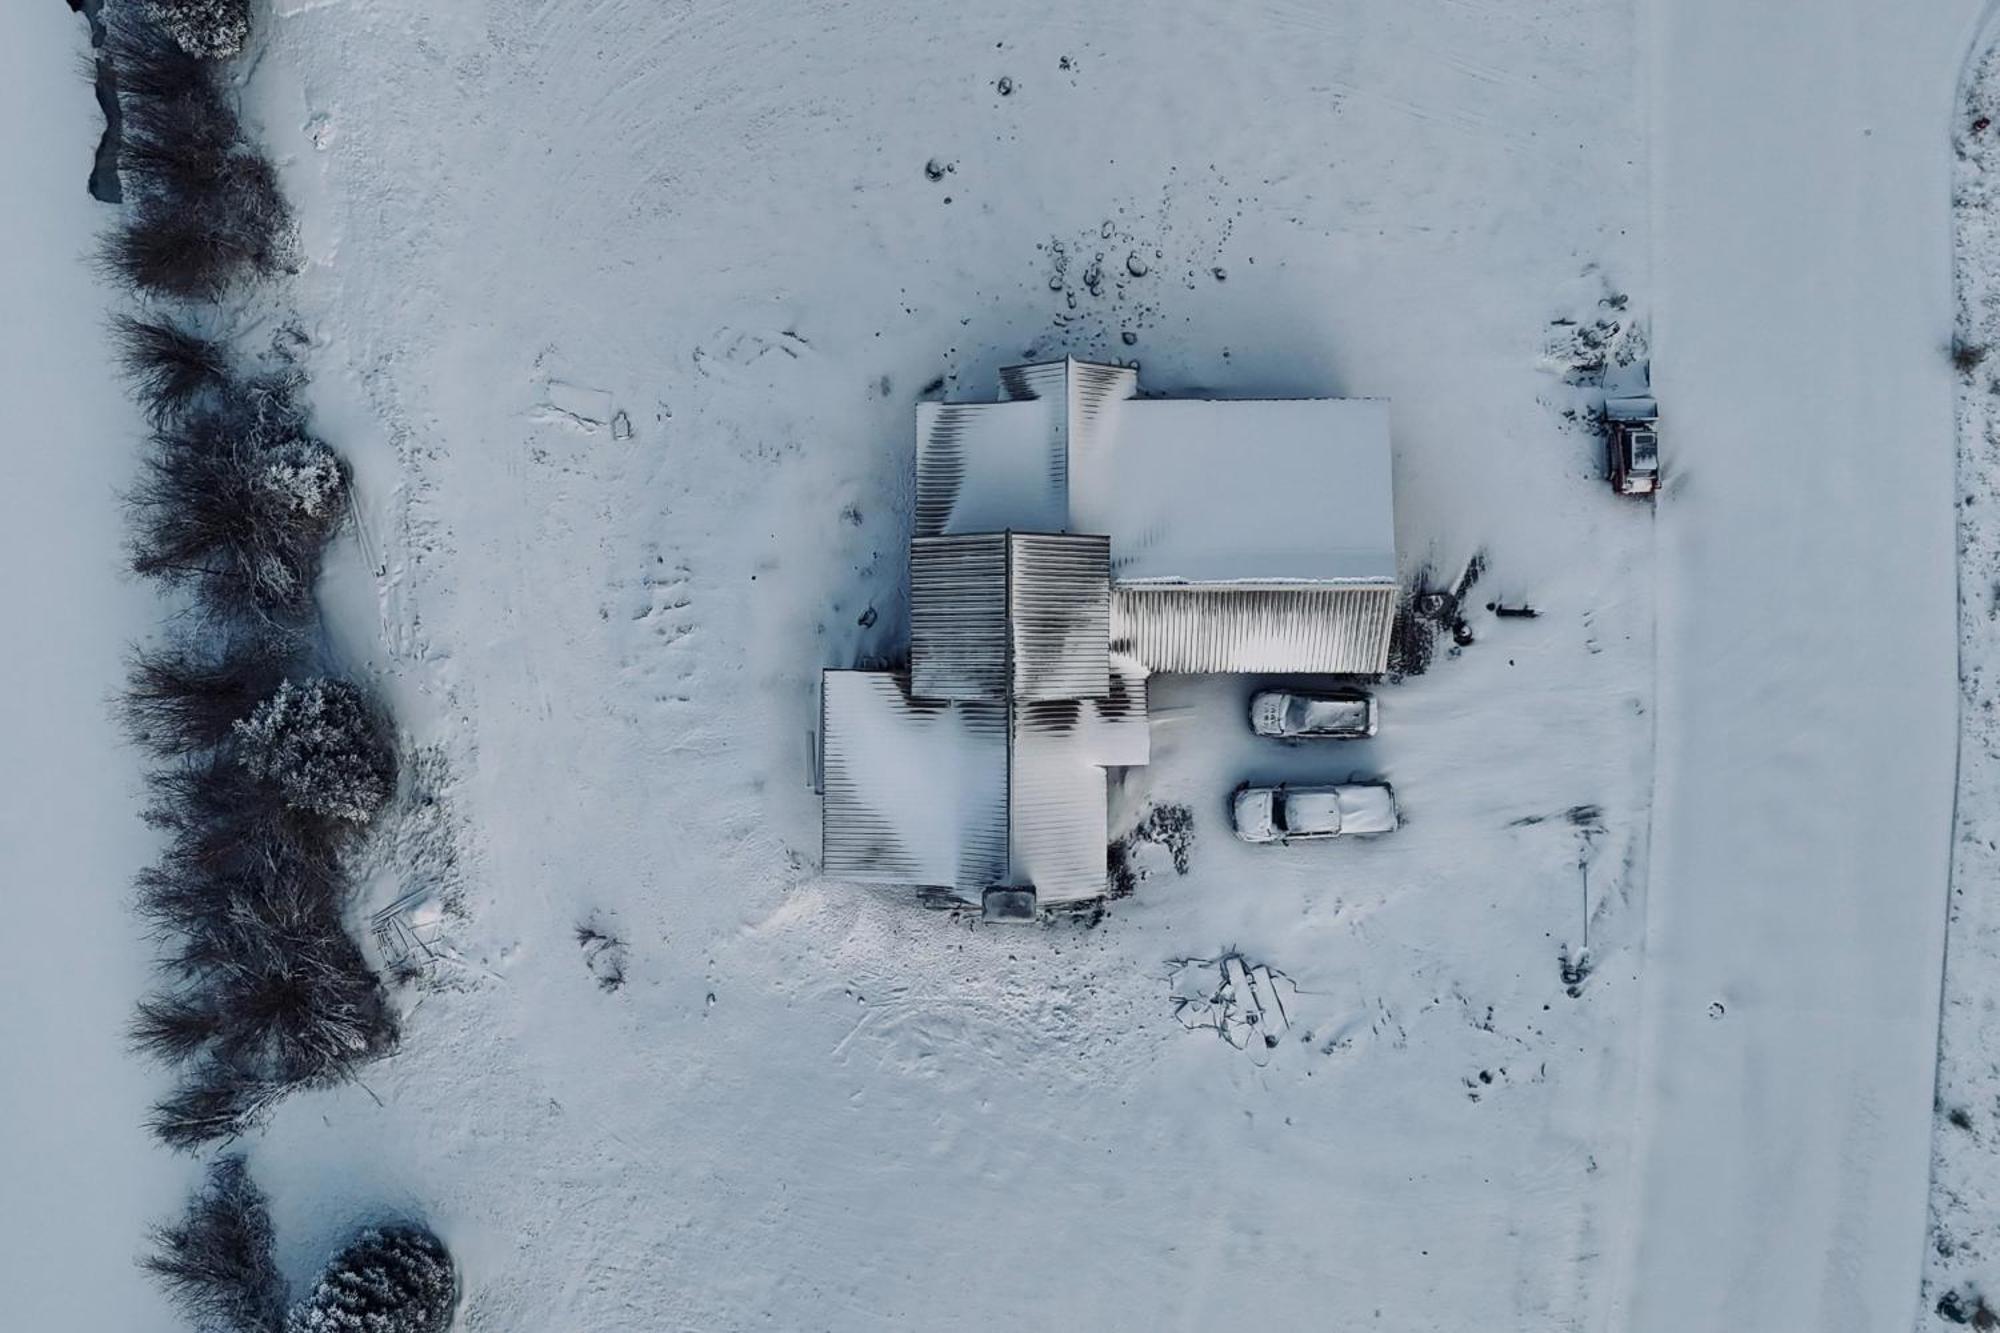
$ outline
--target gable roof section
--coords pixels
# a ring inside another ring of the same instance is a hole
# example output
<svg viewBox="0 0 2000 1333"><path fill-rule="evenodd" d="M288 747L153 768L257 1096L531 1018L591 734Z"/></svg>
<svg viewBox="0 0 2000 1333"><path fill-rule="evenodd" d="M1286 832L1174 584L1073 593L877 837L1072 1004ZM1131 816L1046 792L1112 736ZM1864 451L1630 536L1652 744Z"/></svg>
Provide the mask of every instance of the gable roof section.
<svg viewBox="0 0 2000 1333"><path fill-rule="evenodd" d="M1010 534L1008 541L1008 633L1014 698L1025 700L1080 699L1102 697L1109 687L1110 593L1108 540L1098 535Z"/></svg>
<svg viewBox="0 0 2000 1333"><path fill-rule="evenodd" d="M992 533L915 538L911 545L911 689L915 697L966 700L1096 698L1107 691L1110 626L1109 549L1104 537L1068 534Z"/></svg>
<svg viewBox="0 0 2000 1333"><path fill-rule="evenodd" d="M991 403L918 403L917 488L913 532L918 536L982 533L1010 528L1060 532L1068 525L1067 419L1060 399Z"/></svg>
<svg viewBox="0 0 2000 1333"><path fill-rule="evenodd" d="M1114 674L1105 699L1021 701L928 701L912 698L905 681L890 672L827 671L822 674L822 868L829 878L939 886L974 892L996 885L1032 885L1045 902L1101 897L1105 889L1108 830L1104 765L1145 763L1149 745L1144 678Z"/></svg>
<svg viewBox="0 0 2000 1333"><path fill-rule="evenodd" d="M902 679L888 672L828 671L822 674L821 724L823 781L822 868L832 878L976 889L1004 881L1008 869L1008 707L1003 703L912 700Z"/></svg>
<svg viewBox="0 0 2000 1333"><path fill-rule="evenodd" d="M911 692L918 698L928 699L1005 701L1009 682L1009 656L1007 638L1007 541L1004 533L913 538L910 553Z"/></svg>

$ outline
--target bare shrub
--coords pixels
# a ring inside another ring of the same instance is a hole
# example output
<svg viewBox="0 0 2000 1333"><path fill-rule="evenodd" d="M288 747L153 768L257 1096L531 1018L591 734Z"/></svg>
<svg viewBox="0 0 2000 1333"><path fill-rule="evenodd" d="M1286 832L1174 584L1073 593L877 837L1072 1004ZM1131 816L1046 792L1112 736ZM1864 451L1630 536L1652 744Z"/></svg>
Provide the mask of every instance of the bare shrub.
<svg viewBox="0 0 2000 1333"><path fill-rule="evenodd" d="M222 345L196 334L170 319L144 320L121 314L113 322L113 340L122 366L150 420L159 427L185 411L205 395L221 390L228 382L228 356Z"/></svg>
<svg viewBox="0 0 2000 1333"><path fill-rule="evenodd" d="M164 103L180 98L214 94L218 91L210 68L180 47L166 31L131 9L121 6L108 17L103 52L113 63L120 97L130 103Z"/></svg>
<svg viewBox="0 0 2000 1333"><path fill-rule="evenodd" d="M155 1105L148 1117L147 1126L162 1143L177 1151L192 1153L213 1143L233 1140L253 1127L283 1092L267 1084L255 1070L207 1058L194 1066L170 1094Z"/></svg>
<svg viewBox="0 0 2000 1333"><path fill-rule="evenodd" d="M193 56L142 12L127 10L110 25L105 48L120 92L120 173L134 201L105 240L101 258L107 273L140 291L181 300L213 299L241 275L274 272L283 264L291 217L269 162L245 140L230 96L207 64Z"/></svg>
<svg viewBox="0 0 2000 1333"><path fill-rule="evenodd" d="M283 1322L286 1288L273 1259L273 1229L265 1197L252 1180L240 1156L223 1156L210 1165L205 1186L192 1198L181 1221L153 1228L154 1251L141 1260L142 1266L161 1281L177 1309L197 1324L242 1333L277 1333Z"/></svg>
<svg viewBox="0 0 2000 1333"><path fill-rule="evenodd" d="M225 639L219 648L206 648L189 643L133 653L121 710L132 742L163 757L210 749L229 739L236 723L249 716L259 702L270 695L283 678L283 650L266 636L252 633Z"/></svg>
<svg viewBox="0 0 2000 1333"><path fill-rule="evenodd" d="M306 435L285 395L246 390L231 393L220 407L196 412L158 432L129 501L134 523L132 566L137 573L192 586L212 612L282 625L309 611L324 546L344 517L347 474L343 461L321 442Z"/></svg>
<svg viewBox="0 0 2000 1333"><path fill-rule="evenodd" d="M154 194L132 205L107 237L100 257L107 276L137 291L174 300L205 301L219 298L238 277L250 272L270 273L280 267L281 239L260 213L236 220L202 213L200 205Z"/></svg>

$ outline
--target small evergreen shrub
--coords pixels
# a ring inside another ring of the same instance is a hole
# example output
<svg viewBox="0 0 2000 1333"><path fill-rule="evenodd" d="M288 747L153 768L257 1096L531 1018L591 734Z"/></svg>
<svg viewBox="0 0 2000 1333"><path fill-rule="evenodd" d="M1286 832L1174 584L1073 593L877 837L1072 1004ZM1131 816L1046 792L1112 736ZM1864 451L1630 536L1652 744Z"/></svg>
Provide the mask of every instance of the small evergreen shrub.
<svg viewBox="0 0 2000 1333"><path fill-rule="evenodd" d="M285 1333L445 1333L452 1323L457 1296L456 1274L450 1254L436 1236L422 1227L402 1225L367 1230L333 1259L310 1295L293 1308L286 1322Z"/></svg>

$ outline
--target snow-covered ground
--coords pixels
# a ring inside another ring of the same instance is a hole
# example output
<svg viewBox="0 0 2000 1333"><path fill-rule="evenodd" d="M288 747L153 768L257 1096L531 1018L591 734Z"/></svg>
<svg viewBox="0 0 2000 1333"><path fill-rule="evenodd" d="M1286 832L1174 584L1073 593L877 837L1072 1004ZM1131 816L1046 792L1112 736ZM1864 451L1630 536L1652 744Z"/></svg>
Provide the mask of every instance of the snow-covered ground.
<svg viewBox="0 0 2000 1333"><path fill-rule="evenodd" d="M1631 1221L1631 1328L1884 1328L1907 1325L1920 1272L1956 734L1949 210L1952 95L1977 14L1973 0L1926 7L1920 23L1902 5L1821 5L1812 15L1724 3L1659 6L1654 32L1655 384L1672 415L1675 478L1662 502L1661 729L1653 888L1647 937L1641 1195Z"/></svg>
<svg viewBox="0 0 2000 1333"><path fill-rule="evenodd" d="M412 1013L405 1050L355 1091L288 1108L255 1152L287 1237L314 1249L354 1202L386 1194L420 1202L465 1259L477 1327L994 1327L1049 1317L1109 1327L1194 1326L1249 1316L1286 1325L1587 1327L1602 1320L1625 1177L1652 724L1651 511L1608 494L1588 434L1562 415L1588 398L1539 366L1559 315L1598 320L1644 268L1646 163L1633 17L1623 6L1244 8L1223 22L1210 5L1151 6L1145 20L1048 3L975 16L925 6L497 5L425 12L369 3L307 8L276 26L258 103L308 215L304 305L332 439L356 453L369 530L389 569L378 600L358 558L335 577L354 654L375 637L400 718L450 758L467 908L447 933L469 961ZM1369 394L1392 400L1405 564L1490 562L1476 596L1535 601L1537 621L1476 620L1480 642L1384 696L1381 738L1333 755L1253 745L1242 716L1250 681L1161 684L1155 764L1119 793L1188 803L1197 833L1185 878L1149 851L1150 878L1096 929L974 930L887 894L817 880L817 804L804 782L815 673L898 641L917 396L989 393L998 365L1063 352L1138 357L1148 385L1179 394ZM1254 852L1227 837L1223 799L1240 777L1353 766L1395 780L1410 822L1380 844ZM1236 948L1290 975L1298 1024L1276 1051L1240 1051L1175 1019L1169 963ZM624 988L602 991L573 935L580 923L625 941ZM598 390L633 423L629 441L577 418L575 389ZM1587 860L1594 972L1569 996L1562 963L1584 946Z"/></svg>
<svg viewBox="0 0 2000 1333"><path fill-rule="evenodd" d="M431 1219L462 1261L470 1329L815 1327L1900 1328L1917 1294L1952 783L1952 456L1947 123L1976 5L1827 0L1812 19L1717 3L1157 3L1138 10L1037 1L972 13L920 3L276 0L247 97L301 211L306 268L291 289L309 337L319 428L355 460L363 523L335 555L326 597L338 650L379 682L410 737L425 794L381 848L370 910L414 887L450 901L416 929L447 957L406 990L406 1046L355 1089L296 1097L249 1147L294 1274L309 1272L361 1216L404 1206ZM1114 792L1122 819L1183 804L1194 821L1185 874L1155 845L1136 852L1143 880L1099 922L1001 931L816 877L817 804L805 782L815 674L899 643L916 398L988 394L997 366L1062 353L1140 359L1148 388L1190 395L1360 394L1391 400L1402 572L1448 580L1481 551L1471 646L1384 690L1379 738L1329 750L1258 742L1242 721L1253 680L1156 680L1154 758ZM90 448L33 460L78 496L9 563L84 580L20 594L88 608L45 646L71 721L36 708L32 735L94 737L68 806L76 825L130 830L131 770L102 721L118 648L153 612L115 577L115 485L135 423L89 374ZM117 888L146 847L103 840L62 872L95 916L37 894L44 934L88 927L91 1118L9 1103L7 1123L121 1164L55 1236L137 1235L183 1176L134 1130L148 1081L114 1049L140 966ZM1602 333L1635 350L1651 324L1671 479L1658 509L1608 494L1569 366ZM1353 775L1392 779L1408 822L1380 842L1253 850L1228 838L1223 798L1241 778ZM1232 949L1283 974L1291 1029L1241 1050L1175 1009ZM92 357L99 298L71 265L46 352ZM80 191L22 214L65 260L97 216ZM95 121L73 85L73 181L37 146L50 194L80 181ZM58 433L78 431L78 405L17 391ZM103 1327L146 1298L106 1283ZM36 1034L9 1016L9 1064Z"/></svg>
<svg viewBox="0 0 2000 1333"><path fill-rule="evenodd" d="M6 483L0 486L0 577L8 623L0 719L6 798L0 802L0 890L7 940L0 966L0 1286L8 1327L57 1330L161 1327L165 1304L133 1263L147 1222L177 1209L192 1170L151 1143L140 1124L159 1082L124 1050L123 1029L146 982L148 949L127 909L129 883L155 844L137 818L138 760L120 744L109 709L125 650L158 620L158 602L122 574L119 490L133 470L141 421L116 382L104 333L109 298L83 261L107 213L84 190L101 123L77 66L86 48L83 22L58 3L10 6L0 46L0 307L0 401L6 402Z"/></svg>
<svg viewBox="0 0 2000 1333"><path fill-rule="evenodd" d="M1994 827L2000 799L2000 686L1994 673L2000 662L2000 439L1996 436L1994 347L2000 342L2000 212L1996 212L1995 171L2000 168L2000 57L1990 25L1975 48L1952 126L1958 156L1955 203L1961 347L1959 493L1961 680L1959 790L1932 1167L1931 1230L1922 1303L1931 1327L1942 1328L2000 1306L2000 1235L1996 1235L1996 1206L2000 1206L2000 1157L1993 1148L2000 1125L2000 1064L1994 1049L1994 1014L2000 1007L2000 903L1991 890L2000 869L2000 831Z"/></svg>

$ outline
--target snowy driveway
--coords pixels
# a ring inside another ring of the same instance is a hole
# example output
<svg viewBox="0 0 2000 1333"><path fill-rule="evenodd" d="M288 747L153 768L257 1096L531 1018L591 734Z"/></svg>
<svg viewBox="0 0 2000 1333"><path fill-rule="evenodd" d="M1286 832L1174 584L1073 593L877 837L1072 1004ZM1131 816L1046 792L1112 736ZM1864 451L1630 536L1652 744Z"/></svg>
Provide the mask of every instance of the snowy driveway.
<svg viewBox="0 0 2000 1333"><path fill-rule="evenodd" d="M1948 124L1953 88L1976 24L1976 0L1911 7L1852 0L1821 6L1809 26L1792 7L1711 2L1654 5L1655 375L1677 472L1660 507L1660 764L1648 943L1639 1182L1623 1328L1884 1329L1910 1325L1922 1249L1955 750L1953 480Z"/></svg>

